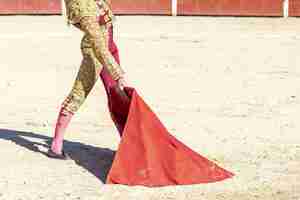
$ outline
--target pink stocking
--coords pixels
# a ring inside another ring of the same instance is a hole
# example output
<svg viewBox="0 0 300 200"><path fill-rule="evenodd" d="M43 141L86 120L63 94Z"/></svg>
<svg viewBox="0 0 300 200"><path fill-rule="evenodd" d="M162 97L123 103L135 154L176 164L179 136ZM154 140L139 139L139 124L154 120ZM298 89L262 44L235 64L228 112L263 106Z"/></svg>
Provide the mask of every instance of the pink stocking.
<svg viewBox="0 0 300 200"><path fill-rule="evenodd" d="M73 115L74 114L61 108L57 121L55 130L55 134L54 138L52 142L51 149L54 153L58 154L62 154L63 146L64 134L67 127Z"/></svg>

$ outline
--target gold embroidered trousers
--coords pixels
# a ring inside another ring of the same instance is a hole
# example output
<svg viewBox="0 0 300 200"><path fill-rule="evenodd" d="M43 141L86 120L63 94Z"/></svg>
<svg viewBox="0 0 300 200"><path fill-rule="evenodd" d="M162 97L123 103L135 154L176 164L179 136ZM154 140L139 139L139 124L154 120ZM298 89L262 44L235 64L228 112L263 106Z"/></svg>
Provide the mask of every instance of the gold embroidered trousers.
<svg viewBox="0 0 300 200"><path fill-rule="evenodd" d="M84 102L90 92L98 79L101 70L105 67L115 81L116 80L123 76L124 72L115 58L112 54L108 46L113 46L117 51L117 49L112 39L112 19L113 17L112 12L108 5L102 0L65 0L68 18L69 22L84 32L85 34L81 42L81 50L83 58L81 64L71 91L61 106L66 110L73 113L77 111Z"/></svg>

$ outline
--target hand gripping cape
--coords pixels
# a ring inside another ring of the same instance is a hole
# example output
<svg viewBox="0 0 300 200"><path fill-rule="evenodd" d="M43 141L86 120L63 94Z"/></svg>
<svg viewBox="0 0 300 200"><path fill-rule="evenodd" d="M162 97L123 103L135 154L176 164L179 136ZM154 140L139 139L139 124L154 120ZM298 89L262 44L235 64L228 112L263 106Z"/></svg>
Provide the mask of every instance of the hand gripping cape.
<svg viewBox="0 0 300 200"><path fill-rule="evenodd" d="M121 136L121 140L112 165L107 177L106 183L110 184L141 185L151 187L173 185L181 185L207 183L219 181L232 177L234 174L222 168L195 152L171 135L148 105L142 99L134 88L125 87L123 91L116 87L116 83L110 76L105 69L101 73L101 78L104 84L108 98L108 105L111 116Z"/></svg>

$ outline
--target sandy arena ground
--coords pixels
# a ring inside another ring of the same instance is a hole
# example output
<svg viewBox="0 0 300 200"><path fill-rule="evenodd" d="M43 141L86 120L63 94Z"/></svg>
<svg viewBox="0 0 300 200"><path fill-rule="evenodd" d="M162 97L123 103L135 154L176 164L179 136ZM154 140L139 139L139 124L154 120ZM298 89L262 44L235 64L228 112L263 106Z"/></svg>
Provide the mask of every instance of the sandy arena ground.
<svg viewBox="0 0 300 200"><path fill-rule="evenodd" d="M107 111L105 93L99 81L86 102L74 118L67 132L65 149L71 154L72 160L68 161L51 160L44 155L52 135L60 103L69 92L81 60L79 45L82 34L74 28L68 28L62 16L1 16L0 21L0 95L0 200L141 200L300 200L300 125L299 121L300 109L300 19L264 18L161 17L146 16L132 17L126 16L118 17L117 41L119 45L122 65L126 70L131 83L140 93L174 135L196 151L237 174L233 179L211 184L158 188L132 187L103 184L119 142L119 138Z"/></svg>

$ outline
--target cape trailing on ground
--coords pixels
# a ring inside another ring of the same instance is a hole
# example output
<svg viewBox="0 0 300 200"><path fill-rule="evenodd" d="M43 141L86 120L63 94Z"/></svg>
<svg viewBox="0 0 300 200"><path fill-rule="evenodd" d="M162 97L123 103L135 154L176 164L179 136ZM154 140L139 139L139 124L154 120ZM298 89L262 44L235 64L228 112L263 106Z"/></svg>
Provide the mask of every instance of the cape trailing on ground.
<svg viewBox="0 0 300 200"><path fill-rule="evenodd" d="M222 168L195 152L171 135L148 105L142 99L134 88L127 87L123 91L116 87L116 83L109 75L106 70L102 70L101 77L105 87L108 97L108 104L111 116L121 136L121 140L113 162L112 167L107 177L106 182L111 184L140 185L153 187L156 186L180 185L207 183L219 181L232 177L234 174Z"/></svg>

